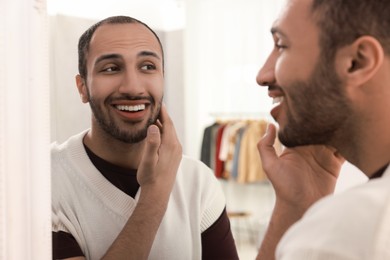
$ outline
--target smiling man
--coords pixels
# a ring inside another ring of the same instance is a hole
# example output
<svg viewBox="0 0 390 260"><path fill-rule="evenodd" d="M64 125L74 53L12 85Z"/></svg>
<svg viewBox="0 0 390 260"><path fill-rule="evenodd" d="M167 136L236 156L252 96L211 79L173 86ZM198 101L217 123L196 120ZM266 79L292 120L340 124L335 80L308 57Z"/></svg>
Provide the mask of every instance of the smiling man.
<svg viewBox="0 0 390 260"><path fill-rule="evenodd" d="M82 102L89 103L92 111L91 128L68 139L64 144L52 144L52 203L53 259L233 259L238 259L226 212L224 195L212 171L200 162L184 156L172 122L163 104L164 60L162 46L157 36L146 24L129 17L120 16L108 18L94 25L83 34L79 41L79 74L75 79Z"/></svg>
<svg viewBox="0 0 390 260"><path fill-rule="evenodd" d="M258 145L265 170L276 191L276 202L269 226L256 259L309 260L331 260L361 259L369 260L390 259L390 170L388 166L390 161L390 55L390 0L287 0L285 7L271 29L274 42L274 48L257 76L258 84L268 87L269 95L276 101L271 113L279 125L279 139L287 148L279 158L272 147L276 134L275 126L270 126L267 134ZM341 159L337 163L338 153L361 170L370 180L366 183L334 196L325 196L332 193ZM325 146L336 148L334 157L328 155L329 163L321 167L307 167L298 160L309 162L312 155L324 149L333 150Z"/></svg>

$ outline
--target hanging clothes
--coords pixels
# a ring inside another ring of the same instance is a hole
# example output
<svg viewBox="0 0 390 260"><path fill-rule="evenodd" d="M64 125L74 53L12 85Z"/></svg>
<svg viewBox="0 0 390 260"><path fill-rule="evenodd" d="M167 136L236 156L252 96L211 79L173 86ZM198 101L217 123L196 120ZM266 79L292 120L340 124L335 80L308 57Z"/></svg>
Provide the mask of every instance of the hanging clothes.
<svg viewBox="0 0 390 260"><path fill-rule="evenodd" d="M238 171L237 182L242 183L247 183L265 180L267 178L264 171L262 167L261 159L258 152L257 148L257 144L262 136L265 134L268 123L269 122L262 120L258 121L250 121L247 126L246 130L242 137L240 151L238 167Z"/></svg>
<svg viewBox="0 0 390 260"><path fill-rule="evenodd" d="M204 129L204 138L202 142L201 156L201 160L212 168L217 178L230 179L234 180L240 183L248 183L262 181L266 180L267 178L262 167L261 159L257 149L257 144L261 138L265 134L268 123L268 120L234 120L217 121ZM279 151L279 142L276 142L276 147Z"/></svg>
<svg viewBox="0 0 390 260"><path fill-rule="evenodd" d="M237 122L232 122L229 126L228 132L227 133L225 129L226 137L226 141L225 146L221 150L220 155L220 159L225 161L223 176L226 179L230 179L232 174L233 164L234 152L235 152L238 135L238 131L241 129L246 127L246 122L242 121L235 121Z"/></svg>
<svg viewBox="0 0 390 260"><path fill-rule="evenodd" d="M223 171L224 167L224 161L221 160L219 156L221 148L221 145L223 133L227 125L228 124L224 124L219 126L216 136L215 156L215 167L214 171L217 178L222 178Z"/></svg>
<svg viewBox="0 0 390 260"><path fill-rule="evenodd" d="M232 165L231 178L235 180L237 180L238 172L238 168L240 153L241 143L242 137L246 129L246 127L243 127L239 129L236 135L234 147L233 160Z"/></svg>
<svg viewBox="0 0 390 260"><path fill-rule="evenodd" d="M214 170L214 165L211 164L214 159L211 155L215 153L215 143L214 145L216 130L219 126L218 122L215 122L215 123L205 128L204 131L202 142L201 151L201 156L200 160L203 162L209 167Z"/></svg>

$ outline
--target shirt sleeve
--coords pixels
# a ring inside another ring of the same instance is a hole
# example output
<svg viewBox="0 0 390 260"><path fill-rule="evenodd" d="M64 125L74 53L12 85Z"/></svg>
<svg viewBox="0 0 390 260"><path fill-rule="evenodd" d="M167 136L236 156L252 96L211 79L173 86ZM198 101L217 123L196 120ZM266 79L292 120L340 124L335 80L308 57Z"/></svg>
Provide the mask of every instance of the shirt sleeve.
<svg viewBox="0 0 390 260"><path fill-rule="evenodd" d="M84 256L83 252L82 251L75 238L69 233L62 231L54 232L53 230L52 235L52 248L53 260L56 259L61 259L80 256Z"/></svg>
<svg viewBox="0 0 390 260"><path fill-rule="evenodd" d="M222 213L220 217L207 229L201 234L202 250L202 260L208 260L221 259L232 260L239 259L233 236L231 231L230 222L225 208Z"/></svg>

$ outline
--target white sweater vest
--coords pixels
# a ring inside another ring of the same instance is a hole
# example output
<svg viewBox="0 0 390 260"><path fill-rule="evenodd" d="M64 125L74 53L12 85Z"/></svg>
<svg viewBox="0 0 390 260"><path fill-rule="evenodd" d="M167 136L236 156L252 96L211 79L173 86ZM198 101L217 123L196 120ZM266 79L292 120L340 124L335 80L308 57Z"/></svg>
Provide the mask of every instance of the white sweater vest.
<svg viewBox="0 0 390 260"><path fill-rule="evenodd" d="M83 146L82 140L87 131L85 131L70 138L63 145L52 144L52 231L64 231L72 234L79 244L87 259L100 259L116 238L131 215L137 203L141 188L134 199L124 193L109 182L94 166L89 159ZM158 231L150 253L149 259L181 260L186 259L201 259L201 233L213 224L221 214L225 206L225 199L220 185L210 169L200 162L183 156L177 175L176 182L173 188L167 210Z"/></svg>

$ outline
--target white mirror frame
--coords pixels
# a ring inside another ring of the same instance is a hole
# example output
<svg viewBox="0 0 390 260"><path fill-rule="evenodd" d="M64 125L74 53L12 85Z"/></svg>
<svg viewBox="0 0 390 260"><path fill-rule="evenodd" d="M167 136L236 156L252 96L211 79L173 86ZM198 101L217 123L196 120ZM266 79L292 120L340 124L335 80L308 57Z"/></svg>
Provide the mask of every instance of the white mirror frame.
<svg viewBox="0 0 390 260"><path fill-rule="evenodd" d="M1 59L0 68L0 259L51 259L50 162L49 146L50 142L49 99L49 54L46 5L46 0L0 0L0 55Z"/></svg>

